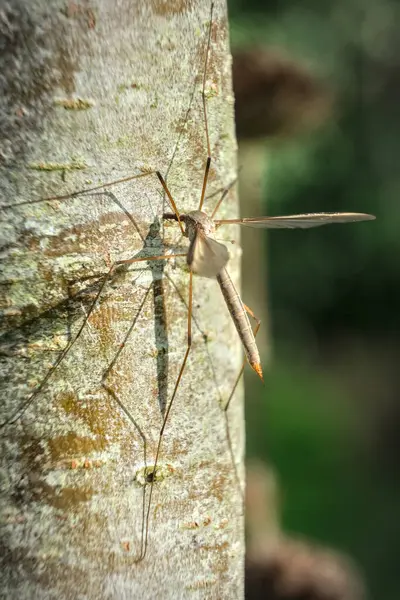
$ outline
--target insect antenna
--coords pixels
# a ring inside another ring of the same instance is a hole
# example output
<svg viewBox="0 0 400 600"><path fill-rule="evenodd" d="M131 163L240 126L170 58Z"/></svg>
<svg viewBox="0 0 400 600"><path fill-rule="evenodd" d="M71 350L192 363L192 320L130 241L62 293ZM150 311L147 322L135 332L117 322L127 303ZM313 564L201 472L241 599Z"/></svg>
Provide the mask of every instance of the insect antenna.
<svg viewBox="0 0 400 600"><path fill-rule="evenodd" d="M210 12L210 22L207 43L206 49L206 53L203 76L202 91L202 97L204 121L205 133L206 134L207 150L208 155L207 158L204 176L199 206L199 210L201 210L204 202L205 195L211 162L211 153L209 136L208 123L207 110L206 103L205 88L207 73L208 60L211 41L212 24L214 5L212 2Z"/></svg>
<svg viewBox="0 0 400 600"><path fill-rule="evenodd" d="M216 205L211 215L211 219L215 219L214 218L222 203L231 189L237 182L237 177L233 179L233 180L229 185L222 190L222 192L221 196ZM220 194L221 190L219 190Z"/></svg>

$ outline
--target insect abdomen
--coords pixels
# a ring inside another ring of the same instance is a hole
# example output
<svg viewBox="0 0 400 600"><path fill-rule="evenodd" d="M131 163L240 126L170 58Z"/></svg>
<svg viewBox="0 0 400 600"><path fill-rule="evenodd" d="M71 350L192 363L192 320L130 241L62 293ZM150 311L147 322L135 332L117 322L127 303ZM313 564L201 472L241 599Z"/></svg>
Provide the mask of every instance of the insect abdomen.
<svg viewBox="0 0 400 600"><path fill-rule="evenodd" d="M223 268L216 277L226 302L245 351L246 357L250 365L262 380L262 372L259 353L249 319L243 304L239 295L226 269L227 268Z"/></svg>

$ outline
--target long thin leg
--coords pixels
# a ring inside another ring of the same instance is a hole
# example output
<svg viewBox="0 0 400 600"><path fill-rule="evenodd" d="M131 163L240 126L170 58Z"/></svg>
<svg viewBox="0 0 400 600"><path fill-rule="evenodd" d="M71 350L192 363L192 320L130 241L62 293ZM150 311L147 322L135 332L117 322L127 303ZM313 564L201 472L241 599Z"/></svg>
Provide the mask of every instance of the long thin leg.
<svg viewBox="0 0 400 600"><path fill-rule="evenodd" d="M182 222L180 218L180 214L175 203L171 194L164 179L159 171L156 172L157 176L163 187L167 195L174 213L175 214L181 230L181 231L184 236L184 228Z"/></svg>
<svg viewBox="0 0 400 600"><path fill-rule="evenodd" d="M192 340L191 326L192 318L193 276L191 270L189 273L189 288L188 311L187 345L184 357L180 369L175 385L172 396L167 408L159 435L159 439L155 456L154 465L148 475L150 482L150 487L147 512L145 522L145 536L142 545L142 551L140 556L137 561L138 562L144 559L146 555L148 543L148 536L151 505L154 483L156 479L157 468L161 447L164 432L173 403L175 399L191 348Z"/></svg>
<svg viewBox="0 0 400 600"><path fill-rule="evenodd" d="M20 206L35 204L48 201L60 201L75 197L81 195L100 190L104 188L116 185L120 183L124 183L139 178L148 176L155 173L154 171L146 171L146 172L116 180L94 187L76 191L68 194L43 198L40 198L35 200L25 201L18 203L9 205L5 205L0 208L3 209L13 209Z"/></svg>
<svg viewBox="0 0 400 600"><path fill-rule="evenodd" d="M136 263L137 262L155 260L165 260L174 258L179 257L186 257L188 253L178 253L174 254L162 255L148 257L144 257L122 260L118 261L114 263L111 269L115 269L119 266Z"/></svg>
<svg viewBox="0 0 400 600"><path fill-rule="evenodd" d="M81 335L108 281L109 281L117 267L126 264L131 264L137 262L156 260L166 260L181 256L186 256L186 254L169 254L156 256L135 258L126 260L118 261L114 263L106 274L100 287L95 297L83 322L74 338L71 339L58 358L53 366L49 370L39 385L23 404L5 421L0 424L0 430L7 425L12 425L22 416L33 402L39 393L42 391L57 368L68 354Z"/></svg>
<svg viewBox="0 0 400 600"><path fill-rule="evenodd" d="M238 375L235 381L234 385L230 394L227 402L224 408L225 413L229 408L230 403L233 397L239 382L244 370L247 361L248 360L244 359L242 366ZM257 318L251 309L243 303L243 305L247 313L256 321L256 325L254 328L253 333L254 337L256 337L260 328L261 324L261 320Z"/></svg>
<svg viewBox="0 0 400 600"><path fill-rule="evenodd" d="M227 412L231 401L237 388L239 382L244 370L247 361L248 360L244 359L242 366L236 379L230 394L227 402L224 408L225 424L228 445L235 476L236 482L242 498L242 502L244 503L244 494L236 464L230 432L228 419ZM254 337L256 337L258 332L261 325L261 320L257 318L254 314L252 310L243 303L243 305L248 314L256 321L256 325L253 330Z"/></svg>
<svg viewBox="0 0 400 600"><path fill-rule="evenodd" d="M113 389L109 387L103 380L102 385L105 390L117 405L118 405L129 420L134 426L138 432L142 440L143 446L143 460L145 467L147 464L147 441L145 436L143 432L132 416L126 408ZM144 486L142 497L142 504L141 511L142 515L141 536L141 546L139 556L134 562L140 562L143 551L143 542L145 534L145 529L146 501L146 490ZM108 368L107 371L108 374Z"/></svg>
<svg viewBox="0 0 400 600"><path fill-rule="evenodd" d="M212 26L212 22L214 6L212 2L210 12L210 20L208 36L204 69L203 76L202 95L204 122L207 146L207 153L208 153L202 188L201 196L198 210L202 210L210 167L211 161L211 153L209 135L205 92L205 88L207 73L208 60L210 47Z"/></svg>
<svg viewBox="0 0 400 600"><path fill-rule="evenodd" d="M201 197L198 210L202 210L202 208L204 201L205 194L208 178L210 167L211 162L211 158L209 155L207 159L206 165L202 188Z"/></svg>
<svg viewBox="0 0 400 600"><path fill-rule="evenodd" d="M126 408L113 389L107 383L108 378L127 342L136 324L137 316L130 326L124 338L112 360L103 374L101 384L102 386L124 413L129 421L133 424L143 441L144 453L144 460L145 470L147 470L147 441L144 434L134 418ZM146 497L145 486L143 490L142 511L142 520L141 543L139 557L136 561L142 560L143 556L145 539L146 510L145 499ZM173 281L167 276L175 289L180 299L188 310L188 305ZM151 287L150 285L142 301L137 314L139 315L148 297ZM191 321L195 322L201 334L205 336L191 311ZM152 469L152 474L155 474L156 464Z"/></svg>
<svg viewBox="0 0 400 600"><path fill-rule="evenodd" d="M138 432L142 440L143 446L143 457L145 468L147 465L147 441L145 436L139 425L120 399L116 393L107 383L107 378L115 365L129 338L136 324L139 315L145 304L150 292L152 285L150 285L147 290L135 317L126 333L123 341L120 345L117 352L104 372L102 376L101 385L108 394L119 407ZM143 490L142 505L142 520L141 543L141 547L139 557L142 555L143 549L143 543L145 531L146 491L144 486Z"/></svg>

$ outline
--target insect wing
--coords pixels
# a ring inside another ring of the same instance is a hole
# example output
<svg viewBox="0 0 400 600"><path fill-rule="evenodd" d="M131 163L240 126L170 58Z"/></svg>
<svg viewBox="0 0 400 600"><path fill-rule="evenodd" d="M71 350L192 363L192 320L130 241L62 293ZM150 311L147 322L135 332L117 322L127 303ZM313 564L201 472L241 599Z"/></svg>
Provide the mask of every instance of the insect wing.
<svg viewBox="0 0 400 600"><path fill-rule="evenodd" d="M187 262L193 273L203 277L214 278L229 261L229 253L226 247L222 244L198 232L190 245L187 257Z"/></svg>
<svg viewBox="0 0 400 600"><path fill-rule="evenodd" d="M224 224L238 224L250 227L261 228L286 228L290 229L299 228L308 228L337 223L346 223L371 220L375 220L375 216L363 213L339 212L330 212L326 213L308 213L296 215L269 217L261 217L225 220L219 220L215 221L216 226Z"/></svg>

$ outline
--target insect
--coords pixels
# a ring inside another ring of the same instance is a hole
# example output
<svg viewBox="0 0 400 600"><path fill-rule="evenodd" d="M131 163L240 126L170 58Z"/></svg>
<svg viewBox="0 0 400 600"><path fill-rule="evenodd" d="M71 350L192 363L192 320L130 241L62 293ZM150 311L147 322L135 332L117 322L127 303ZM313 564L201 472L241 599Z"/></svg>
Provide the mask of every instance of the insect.
<svg viewBox="0 0 400 600"><path fill-rule="evenodd" d="M354 213L321 213L283 217L274 217L234 219L216 219L228 191L226 187L210 216L204 210L207 187L212 161L207 113L206 84L213 18L213 4L208 29L202 85L202 100L208 159L205 166L200 196L196 210L185 214L179 211L167 180L159 171L155 171L161 188L166 194L169 210L162 213L163 222L176 222L181 234L189 239L189 248L184 252L170 252L116 260L102 279L91 302L87 302L87 310L85 318L59 355L54 364L31 394L2 425L15 424L20 418L49 386L56 370L61 368L84 331L95 318L97 306L109 283L127 268L143 262L154 263L185 257L189 270L189 278L187 300L187 342L171 392L162 411L162 423L154 445L154 453L151 466L146 455L141 472L135 475L137 482L141 477L143 488L149 492L143 495L143 513L140 549L134 561L141 561L147 554L150 519L160 508L152 504L155 489L160 482L174 472L174 467L159 460L165 444L165 430L172 425L171 413L182 390L182 384L193 344L192 328L193 320L193 275L217 280L245 350L246 357L253 370L262 378L261 361L245 307L236 290L226 268L230 256L225 245L215 239L219 226L236 224L255 227L311 227L328 223L351 222L372 219L370 215ZM119 420L118 405L137 430L136 439L141 438L144 446L148 443L135 418L120 401L119 394L122 383L116 375L110 384L110 378L118 363L129 335L136 323L134 319L117 352L100 377L102 386L115 403L113 420ZM37 203L69 200L75 197L102 192L111 186L148 176L147 172L69 194L37 200ZM86 406L76 406L71 396L64 392L64 408L69 417L81 418ZM86 444L90 451L96 450L100 457L91 463L83 462L84 469L101 462L102 444L97 447L83 435L78 441L80 450ZM98 420L92 430L105 436L104 425L97 416ZM127 454L136 452L137 447L126 441ZM187 523L187 529L195 529L198 523L196 519ZM214 536L216 528L223 529L221 518L209 536ZM72 379L67 382L71 387L79 387L79 381ZM123 549L130 549L132 545L129 540L123 540ZM210 520L206 515L200 522L208 527ZM119 428L127 436L129 428L119 424ZM98 398L89 398L83 403L90 406L90 399L95 403ZM125 383L126 387L136 385L132 379ZM143 307L147 298L146 292L139 308ZM218 494L219 483L214 485L214 493ZM126 473L119 473L120 478L128 477ZM185 483L182 472L180 484ZM193 427L192 422L188 421L186 426ZM60 436L59 444L65 440ZM105 418L104 410L99 413Z"/></svg>

